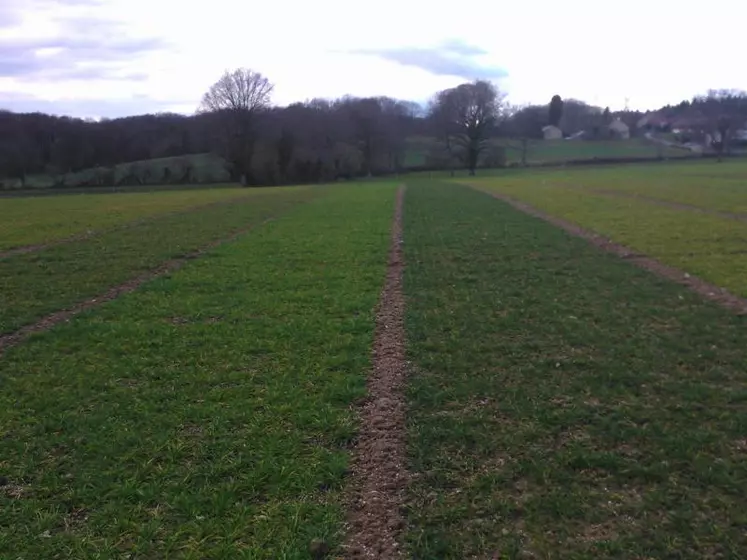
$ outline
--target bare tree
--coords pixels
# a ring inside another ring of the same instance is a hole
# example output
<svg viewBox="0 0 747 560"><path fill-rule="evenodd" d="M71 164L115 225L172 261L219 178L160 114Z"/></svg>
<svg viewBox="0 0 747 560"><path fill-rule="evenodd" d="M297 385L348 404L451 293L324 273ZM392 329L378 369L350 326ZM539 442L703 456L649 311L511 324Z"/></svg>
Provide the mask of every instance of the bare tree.
<svg viewBox="0 0 747 560"><path fill-rule="evenodd" d="M456 113L456 109L453 102L454 98L448 93L452 90L444 90L437 93L430 102L428 109L428 117L431 122L437 137L442 144L444 149L446 163L451 175L454 176L454 163L459 160L459 155L454 140L455 136L459 132Z"/></svg>
<svg viewBox="0 0 747 560"><path fill-rule="evenodd" d="M204 112L211 112L226 110L252 113L267 108L270 103L270 97L274 86L260 73L244 68L240 68L230 72L226 71L223 75L204 95L202 99L200 110Z"/></svg>
<svg viewBox="0 0 747 560"><path fill-rule="evenodd" d="M602 112L601 108L590 105L582 101L571 99L566 99L563 103L563 111L560 128L566 133L572 134L586 130L590 132L597 124L600 116Z"/></svg>
<svg viewBox="0 0 747 560"><path fill-rule="evenodd" d="M465 165L469 171L470 175L474 175L480 155L486 150L489 138L502 111L504 97L491 82L478 80L472 83L466 83L438 93L432 105L435 117L445 125L446 142L450 145L455 144L458 148Z"/></svg>
<svg viewBox="0 0 747 560"><path fill-rule="evenodd" d="M519 106L507 108L506 117L501 124L501 132L511 139L507 144L508 148L519 151L522 165L525 166L528 164L527 159L530 143L533 140L541 139L543 136L542 128L547 121L547 107L539 105L528 105L523 107Z"/></svg>
<svg viewBox="0 0 747 560"><path fill-rule="evenodd" d="M690 105L700 110L707 118L713 139L712 145L718 156L720 162L724 153L729 153L730 145L734 131L742 123L747 119L747 91L723 89L721 90L709 90L707 96L696 97Z"/></svg>
<svg viewBox="0 0 747 560"><path fill-rule="evenodd" d="M223 131L223 154L230 166L232 178L240 180L243 186L252 181L252 162L256 141L256 122L258 115L269 107L273 85L261 74L245 68L241 68L231 72L227 72L204 94L200 108L200 112L213 114L217 116Z"/></svg>

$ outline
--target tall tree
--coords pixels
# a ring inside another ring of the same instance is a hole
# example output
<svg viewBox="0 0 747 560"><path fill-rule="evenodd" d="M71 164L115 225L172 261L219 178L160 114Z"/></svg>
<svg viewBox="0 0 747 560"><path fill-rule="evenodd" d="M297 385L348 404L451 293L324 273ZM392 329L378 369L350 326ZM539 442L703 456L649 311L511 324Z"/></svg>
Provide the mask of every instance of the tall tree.
<svg viewBox="0 0 747 560"><path fill-rule="evenodd" d="M534 139L541 139L543 136L542 128L546 121L547 107L538 105L530 105L521 107L509 107L508 113L501 126L501 132L512 140L506 146L519 152L522 165L526 166L530 141Z"/></svg>
<svg viewBox="0 0 747 560"><path fill-rule="evenodd" d="M443 129L447 146L456 145L463 161L470 174L474 175L480 156L487 148L488 140L502 111L504 97L491 82L479 80L472 83L466 83L438 93L431 108L432 115L445 125Z"/></svg>
<svg viewBox="0 0 747 560"><path fill-rule="evenodd" d="M559 127L562 118L563 112L563 101L561 97L557 94L552 97L549 107L549 125Z"/></svg>
<svg viewBox="0 0 747 560"><path fill-rule="evenodd" d="M200 108L201 112L214 114L222 131L223 141L223 155L230 164L232 177L240 181L245 185L252 181L252 160L257 140L256 126L259 115L269 107L273 85L262 74L246 68L241 68L226 73L204 94Z"/></svg>
<svg viewBox="0 0 747 560"><path fill-rule="evenodd" d="M747 91L722 89L723 90L709 90L707 96L696 97L691 105L705 115L714 140L713 145L720 162L724 153L728 153L734 130L747 122Z"/></svg>

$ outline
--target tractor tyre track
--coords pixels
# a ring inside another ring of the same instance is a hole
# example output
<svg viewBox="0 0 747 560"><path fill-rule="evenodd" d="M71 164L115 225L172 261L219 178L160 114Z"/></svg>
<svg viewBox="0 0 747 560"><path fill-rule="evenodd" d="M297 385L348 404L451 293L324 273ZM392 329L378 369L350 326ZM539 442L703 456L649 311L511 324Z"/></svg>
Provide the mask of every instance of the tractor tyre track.
<svg viewBox="0 0 747 560"><path fill-rule="evenodd" d="M395 560L403 556L400 545L404 523L403 508L408 477L406 471L406 404L403 390L406 376L403 279L402 222L404 187L400 187L397 193L385 283L377 306L372 370L368 379L368 396L361 412L361 427L352 460L351 475L348 497L348 532L343 555L351 559L380 559Z"/></svg>

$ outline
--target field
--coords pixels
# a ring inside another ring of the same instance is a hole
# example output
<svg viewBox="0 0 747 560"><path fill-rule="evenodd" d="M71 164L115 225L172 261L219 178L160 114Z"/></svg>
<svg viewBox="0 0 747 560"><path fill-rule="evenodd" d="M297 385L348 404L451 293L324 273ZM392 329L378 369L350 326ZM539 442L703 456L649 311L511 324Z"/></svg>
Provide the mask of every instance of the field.
<svg viewBox="0 0 747 560"><path fill-rule="evenodd" d="M105 184L118 184L134 173L145 179L146 184L157 184L167 178L174 181L185 182L180 180L189 171L190 182L201 183L219 183L228 181L230 178L222 158L210 153L203 153L180 156L144 160L120 164L113 166L111 180ZM64 178L66 187L73 187L86 184L95 185L98 178L108 171L104 168L94 168L66 174ZM45 188L53 186L57 178L47 174L31 175L26 180L26 186L30 188ZM20 181L7 181L11 188L21 188Z"/></svg>
<svg viewBox="0 0 747 560"><path fill-rule="evenodd" d="M576 141L558 140L552 141L532 140L528 146L527 160L530 165L560 163L572 160L590 160L594 159L680 157L690 155L687 151L658 145L644 139L635 138L623 141ZM113 166L110 180L102 183L119 185L122 181L132 186L138 183L128 179L135 173L146 185L156 185L168 178L168 182L185 183L182 179L189 171L189 183L214 184L229 181L224 160L215 154L203 153L175 157L144 160ZM404 163L405 169L427 165L429 154L440 149L438 143L434 137L413 136L407 139ZM97 167L65 175L65 188L88 185L94 189L107 170ZM508 142L501 140L492 142L494 146L506 146L507 164L517 164L522 161L518 141ZM52 187L57 179L49 175L41 174L27 177L26 187L42 189ZM21 188L20 181L5 181L10 189Z"/></svg>
<svg viewBox="0 0 747 560"><path fill-rule="evenodd" d="M235 187L220 189L147 193L123 193L115 197L94 194L47 198L9 198L2 201L3 220L0 224L0 251L12 249L21 246L52 242L72 236L87 234L92 231L101 230L169 213L175 213L218 203L228 203L247 198L247 190Z"/></svg>
<svg viewBox="0 0 747 560"><path fill-rule="evenodd" d="M742 162L718 164L710 160L706 163L694 162L677 166L671 165L546 172L516 175L502 179L477 179L470 184L526 202L539 209L594 231L626 246L723 287L741 296L747 296L747 166Z"/></svg>
<svg viewBox="0 0 747 560"><path fill-rule="evenodd" d="M20 198L0 202L0 483L0 557L17 558L533 558L738 558L747 555L747 510L747 317L511 205L519 202L597 233L738 295L746 296L746 164L692 162L572 170L526 170L467 179L414 179L283 188Z"/></svg>
<svg viewBox="0 0 747 560"><path fill-rule="evenodd" d="M527 151L527 161L529 165L559 163L574 160L637 158L680 157L688 155L687 151L666 147L661 147L643 139L634 138L627 140L590 141L576 140L530 140ZM438 145L434 138L424 137L413 137L408 139L407 167L427 165L428 156ZM493 145L506 147L506 156L508 164L517 164L521 162L521 149L518 141L507 142L494 140Z"/></svg>

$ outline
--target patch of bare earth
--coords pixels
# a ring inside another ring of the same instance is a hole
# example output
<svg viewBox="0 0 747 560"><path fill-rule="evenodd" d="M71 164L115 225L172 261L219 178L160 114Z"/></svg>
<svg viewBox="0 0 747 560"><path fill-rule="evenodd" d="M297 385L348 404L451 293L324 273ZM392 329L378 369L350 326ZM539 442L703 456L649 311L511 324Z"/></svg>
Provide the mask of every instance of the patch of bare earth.
<svg viewBox="0 0 747 560"><path fill-rule="evenodd" d="M564 219L549 215L527 204L500 193L482 191L509 204L520 211L543 220L573 235L581 238L606 251L614 254L640 267L686 287L704 297L739 315L747 315L747 299L735 295L722 288L675 268L664 264L652 258L637 252L596 233L585 229Z"/></svg>
<svg viewBox="0 0 747 560"><path fill-rule="evenodd" d="M404 556L400 546L400 537L404 527L403 507L407 480L405 463L406 451L405 432L406 408L403 390L406 374L404 332L403 257L401 244L404 191L402 186L397 194L386 280L377 309L372 371L368 380L368 396L361 412L361 428L352 459L351 476L348 497L348 529L344 552L346 559L396 559Z"/></svg>
<svg viewBox="0 0 747 560"><path fill-rule="evenodd" d="M20 255L32 253L73 242L86 240L105 233L126 230L156 220L189 213L194 211L207 209L212 207L233 204L247 197L243 196L187 208L170 212L167 212L135 220L107 228L95 230L90 230L52 241L44 243L19 246L4 250L0 250L0 259Z"/></svg>
<svg viewBox="0 0 747 560"><path fill-rule="evenodd" d="M590 192L604 196L644 201L656 205L677 210L691 211L739 221L747 222L747 215L745 214L715 210L680 202L671 201L634 193L630 193L605 189L593 189L588 192Z"/></svg>
<svg viewBox="0 0 747 560"><path fill-rule="evenodd" d="M27 325L12 333L0 335L0 357L8 349L20 343L33 334L48 330L58 324L69 320L80 313L134 291L147 282L156 278L176 271L189 261L198 258L207 252L219 246L232 241L256 227L255 224L235 231L227 237L213 241L199 249L178 258L165 261L153 269L112 288L101 294L68 308L53 313L32 324ZM273 219L271 218L261 223L265 224Z"/></svg>

